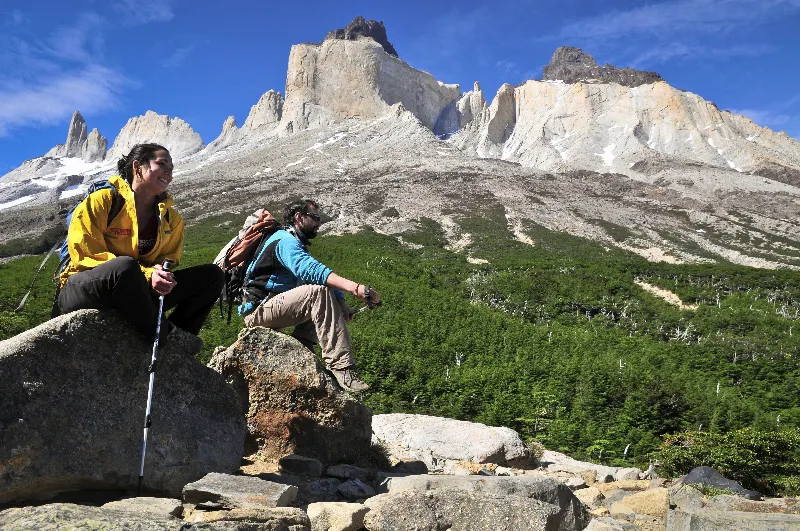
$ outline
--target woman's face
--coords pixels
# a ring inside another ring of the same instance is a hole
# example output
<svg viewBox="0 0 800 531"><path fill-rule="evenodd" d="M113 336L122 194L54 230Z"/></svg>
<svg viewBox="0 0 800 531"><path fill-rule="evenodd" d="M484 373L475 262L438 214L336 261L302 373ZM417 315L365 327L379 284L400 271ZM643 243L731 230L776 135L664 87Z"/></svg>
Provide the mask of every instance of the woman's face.
<svg viewBox="0 0 800 531"><path fill-rule="evenodd" d="M154 158L147 163L139 164L138 169L135 167L136 174L134 179L133 188L134 191L147 191L152 192L157 195L165 192L172 179L173 164L170 154L165 150L160 150L154 153Z"/></svg>

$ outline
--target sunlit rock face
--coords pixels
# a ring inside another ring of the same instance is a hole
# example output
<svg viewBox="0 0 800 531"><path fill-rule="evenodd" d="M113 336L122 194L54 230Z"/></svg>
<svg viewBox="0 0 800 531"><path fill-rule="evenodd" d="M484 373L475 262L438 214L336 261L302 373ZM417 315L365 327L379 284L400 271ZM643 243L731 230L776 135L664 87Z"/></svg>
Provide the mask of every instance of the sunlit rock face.
<svg viewBox="0 0 800 531"><path fill-rule="evenodd" d="M426 127L432 130L445 107L461 96L459 86L441 83L428 73L416 69L386 52L381 44L371 39L350 40L328 39L319 44L299 44L292 47L287 74L286 93L282 122L289 132L325 125L348 118L371 119L385 115L393 104L400 103Z"/></svg>
<svg viewBox="0 0 800 531"><path fill-rule="evenodd" d="M505 85L501 87L491 105L472 120L450 141L483 157L495 157L550 171L581 169L629 174L658 172L669 165L669 161L688 162L723 168L746 173L768 171L771 178L796 185L800 183L800 141L757 125L745 117L720 110L712 103L695 94L677 89L662 81L630 87L612 83L568 83L532 80L516 87Z"/></svg>
<svg viewBox="0 0 800 531"><path fill-rule="evenodd" d="M189 124L180 118L171 118L165 115L160 115L152 111L147 111L145 115L131 118L117 136L112 147L108 153L107 158L115 160L128 153L134 145L142 143L154 143L162 145L168 149L173 159L178 159L197 152L204 148L204 144L199 134L195 132Z"/></svg>

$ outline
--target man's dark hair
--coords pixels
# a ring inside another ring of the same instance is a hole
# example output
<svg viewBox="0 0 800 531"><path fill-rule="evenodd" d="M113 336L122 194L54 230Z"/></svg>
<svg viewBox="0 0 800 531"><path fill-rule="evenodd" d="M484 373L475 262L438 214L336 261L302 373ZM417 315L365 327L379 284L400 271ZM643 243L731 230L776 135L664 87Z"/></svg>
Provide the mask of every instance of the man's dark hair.
<svg viewBox="0 0 800 531"><path fill-rule="evenodd" d="M137 161L141 164L149 163L149 161L156 158L155 153L162 150L170 153L167 149L159 144L151 143L138 144L133 147L127 155L120 158L117 164L117 168L119 175L131 185L133 184L133 162Z"/></svg>
<svg viewBox="0 0 800 531"><path fill-rule="evenodd" d="M305 214L307 213L309 207L319 208L318 204L314 201L310 199L303 199L305 200L295 201L285 206L284 211L284 225L291 225L294 221L294 215L299 212Z"/></svg>

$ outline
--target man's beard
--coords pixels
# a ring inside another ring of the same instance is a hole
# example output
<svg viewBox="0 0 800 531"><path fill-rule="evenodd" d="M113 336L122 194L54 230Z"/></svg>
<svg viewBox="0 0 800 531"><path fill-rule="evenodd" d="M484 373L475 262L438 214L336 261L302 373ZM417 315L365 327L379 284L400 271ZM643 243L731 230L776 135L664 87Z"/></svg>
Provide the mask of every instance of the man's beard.
<svg viewBox="0 0 800 531"><path fill-rule="evenodd" d="M300 229L306 238L310 240L315 238L317 236L318 232L318 227L316 227L312 229L308 229L302 228Z"/></svg>

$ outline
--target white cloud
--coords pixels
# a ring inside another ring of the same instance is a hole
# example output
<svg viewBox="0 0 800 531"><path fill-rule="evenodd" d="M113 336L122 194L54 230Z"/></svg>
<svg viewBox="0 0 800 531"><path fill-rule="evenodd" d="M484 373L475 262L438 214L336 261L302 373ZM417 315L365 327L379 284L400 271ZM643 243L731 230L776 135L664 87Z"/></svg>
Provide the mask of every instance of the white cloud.
<svg viewBox="0 0 800 531"><path fill-rule="evenodd" d="M57 58L86 63L95 62L101 58L104 45L104 39L101 29L104 23L103 19L95 13L83 13L79 17L77 22L71 26L63 26L57 29L49 40L50 53Z"/></svg>
<svg viewBox="0 0 800 531"><path fill-rule="evenodd" d="M800 6L800 0L669 0L661 2L644 4L627 10L616 10L570 22L541 40L555 40L559 42L580 42L594 51L612 46L617 55L627 56L627 63L661 63L679 58L712 58L757 57L773 52L776 48L770 44L747 44L754 28L786 15L796 13ZM633 49L643 50L631 62L630 57Z"/></svg>
<svg viewBox="0 0 800 531"><path fill-rule="evenodd" d="M82 70L64 73L59 76L35 83L21 86L11 89L0 90L0 136L6 135L11 128L19 126L42 125L50 125L62 121L76 110L80 110L86 116L113 108L118 102L117 97L121 87L127 83L116 71L97 65L90 65Z"/></svg>
<svg viewBox="0 0 800 531"><path fill-rule="evenodd" d="M41 37L27 29L0 33L0 136L8 135L14 128L30 126L51 125L66 121L76 109L88 116L106 111L118 105L121 92L133 85L120 71L105 64L103 58L105 20L96 13L87 12L77 16L71 24L61 26Z"/></svg>
<svg viewBox="0 0 800 531"><path fill-rule="evenodd" d="M706 58L727 59L741 57L758 57L772 52L777 49L770 45L735 45L720 47L714 47L678 42L664 43L647 49L630 61L631 66L636 67L642 65L664 63L677 58Z"/></svg>
<svg viewBox="0 0 800 531"><path fill-rule="evenodd" d="M798 0L674 0L664 2L644 5L625 11L612 11L599 16L582 19L562 27L556 35L561 38L618 38L635 34L646 34L664 37L687 33L717 34L752 24L760 19L775 15L782 9L794 9L800 7Z"/></svg>
<svg viewBox="0 0 800 531"><path fill-rule="evenodd" d="M730 109L731 113L744 115L756 123L763 126L767 126L774 129L790 122L793 120L792 116L783 113L766 110L750 109Z"/></svg>
<svg viewBox="0 0 800 531"><path fill-rule="evenodd" d="M133 26L153 22L170 22L174 17L174 13L172 9L173 0L114 0L113 7L125 17L123 24Z"/></svg>
<svg viewBox="0 0 800 531"><path fill-rule="evenodd" d="M25 17L22 11L15 9L10 13L11 23L16 26L22 25L25 21Z"/></svg>
<svg viewBox="0 0 800 531"><path fill-rule="evenodd" d="M183 62L195 48L195 44L192 44L187 46L178 48L173 51L162 63L163 66L167 68L173 68L178 66L183 63Z"/></svg>

